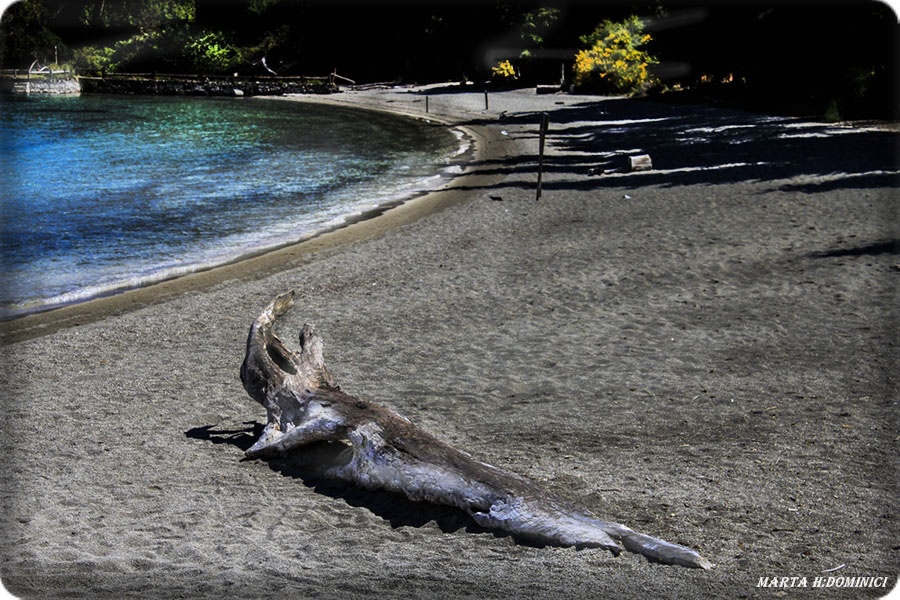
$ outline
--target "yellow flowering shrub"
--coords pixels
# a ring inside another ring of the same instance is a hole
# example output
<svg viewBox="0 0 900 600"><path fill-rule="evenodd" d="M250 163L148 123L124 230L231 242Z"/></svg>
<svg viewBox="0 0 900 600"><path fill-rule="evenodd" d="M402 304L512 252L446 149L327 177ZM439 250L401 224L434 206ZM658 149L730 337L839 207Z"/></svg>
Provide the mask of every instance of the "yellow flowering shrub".
<svg viewBox="0 0 900 600"><path fill-rule="evenodd" d="M645 90L656 81L654 76L649 72L648 67L658 63L657 59L640 47L652 40L651 35L643 33L643 22L634 15L622 22L603 21L591 35L582 37L581 41L587 48L578 51L575 57L574 72L574 83L576 87L604 93L620 93L624 94L637 93Z"/></svg>
<svg viewBox="0 0 900 600"><path fill-rule="evenodd" d="M492 73L495 78L502 80L508 80L515 79L517 75L514 67L509 60L504 60L499 62L494 66L492 68Z"/></svg>

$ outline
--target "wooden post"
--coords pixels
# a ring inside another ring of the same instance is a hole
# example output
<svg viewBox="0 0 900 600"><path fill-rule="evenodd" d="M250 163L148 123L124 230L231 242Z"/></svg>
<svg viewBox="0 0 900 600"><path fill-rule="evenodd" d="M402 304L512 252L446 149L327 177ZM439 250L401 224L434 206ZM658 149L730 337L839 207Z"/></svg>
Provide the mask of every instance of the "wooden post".
<svg viewBox="0 0 900 600"><path fill-rule="evenodd" d="M489 110L488 90L484 90L485 111Z"/></svg>
<svg viewBox="0 0 900 600"><path fill-rule="evenodd" d="M429 97L430 96L426 95L425 100L425 110L426 114L429 113Z"/></svg>
<svg viewBox="0 0 900 600"><path fill-rule="evenodd" d="M539 136L539 153L538 174L537 185L536 200L540 200L542 193L542 182L543 160L546 134L549 127L549 114L546 112L542 112L541 116Z"/></svg>

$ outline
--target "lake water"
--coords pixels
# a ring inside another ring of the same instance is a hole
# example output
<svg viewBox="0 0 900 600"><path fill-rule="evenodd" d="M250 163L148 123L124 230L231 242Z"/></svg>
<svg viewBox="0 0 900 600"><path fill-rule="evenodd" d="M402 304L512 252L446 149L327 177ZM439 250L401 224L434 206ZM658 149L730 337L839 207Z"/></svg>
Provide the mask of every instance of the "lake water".
<svg viewBox="0 0 900 600"><path fill-rule="evenodd" d="M440 183L467 147L465 140L445 127L372 111L259 98L237 99L80 96L51 98L0 96L0 264L0 319L84 300L222 264L259 251L299 241L371 209L411 197Z"/></svg>

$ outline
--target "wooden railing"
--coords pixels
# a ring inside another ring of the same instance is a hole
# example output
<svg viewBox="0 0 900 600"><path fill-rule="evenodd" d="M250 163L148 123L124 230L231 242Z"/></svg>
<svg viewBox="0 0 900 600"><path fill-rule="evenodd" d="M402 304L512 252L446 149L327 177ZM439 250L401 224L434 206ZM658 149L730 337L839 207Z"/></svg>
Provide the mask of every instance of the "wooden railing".
<svg viewBox="0 0 900 600"><path fill-rule="evenodd" d="M286 76L264 75L249 75L240 74L234 75L187 73L169 73L147 72L141 73L107 72L97 70L77 69L77 77L91 77L116 80L194 81L210 81L231 82L254 81L318 81L325 82L330 80L332 76L316 76L296 75Z"/></svg>
<svg viewBox="0 0 900 600"><path fill-rule="evenodd" d="M6 69L0 70L0 78L25 81L36 80L66 80L76 78L76 73L67 69L56 70L45 67L38 69Z"/></svg>

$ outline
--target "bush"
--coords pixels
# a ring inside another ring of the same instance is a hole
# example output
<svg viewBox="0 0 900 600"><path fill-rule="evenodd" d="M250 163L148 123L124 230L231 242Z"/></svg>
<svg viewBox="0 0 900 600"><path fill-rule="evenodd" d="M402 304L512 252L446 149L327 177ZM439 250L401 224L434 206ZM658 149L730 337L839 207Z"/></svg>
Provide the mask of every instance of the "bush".
<svg viewBox="0 0 900 600"><path fill-rule="evenodd" d="M494 66L492 68L492 74L495 79L501 81L510 81L517 78L517 74L515 68L509 60L504 60L499 62Z"/></svg>
<svg viewBox="0 0 900 600"><path fill-rule="evenodd" d="M232 71L241 61L238 51L228 43L223 34L219 32L204 31L188 41L185 50L194 68L200 72L207 73L218 73Z"/></svg>
<svg viewBox="0 0 900 600"><path fill-rule="evenodd" d="M84 46L74 51L74 59L76 67L81 70L92 71L98 71L114 70L115 65L113 58L115 50L111 47L89 46Z"/></svg>
<svg viewBox="0 0 900 600"><path fill-rule="evenodd" d="M574 85L582 90L604 93L627 94L641 93L657 82L656 78L649 72L648 67L658 63L657 59L640 48L652 39L650 35L643 32L643 23L638 17L633 16L622 22L603 21L589 36L581 36L580 41L587 47L577 52L575 57L574 74Z"/></svg>

